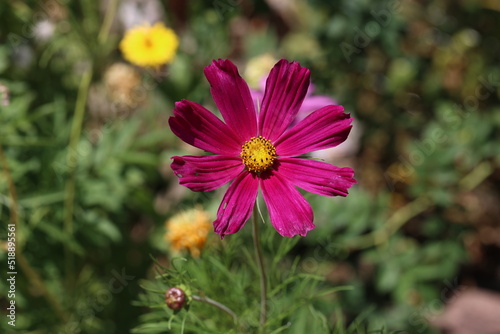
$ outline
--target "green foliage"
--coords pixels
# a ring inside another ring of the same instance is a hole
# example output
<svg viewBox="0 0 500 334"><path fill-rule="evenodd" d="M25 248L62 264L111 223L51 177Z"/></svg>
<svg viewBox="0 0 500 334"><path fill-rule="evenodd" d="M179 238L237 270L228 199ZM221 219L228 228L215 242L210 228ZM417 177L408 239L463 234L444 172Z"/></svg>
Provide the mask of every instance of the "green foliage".
<svg viewBox="0 0 500 334"><path fill-rule="evenodd" d="M258 330L259 306L259 286L255 284L259 279L258 269L252 254L248 254L240 247L249 236L244 234L228 237L228 242L206 250L200 259L175 258L167 268L157 263L158 274L155 281L144 281L142 285L145 291L134 305L148 307L150 312L141 317L143 324L134 329L133 333L178 333L182 327L185 333L253 333ZM351 288L347 286L332 287L321 276L300 272L299 267L300 257L291 264L284 260L297 242L298 238L285 239L270 233L271 226L266 226L265 234L267 240L263 241L268 255L267 271L269 288L268 301L268 320L263 331L271 333L278 333L284 331L288 333L303 333L304 329L308 328L316 333L330 333L333 329L323 312L329 308L332 312L341 307L336 300L336 295ZM164 295L168 288L182 286L195 298L209 298L229 308L237 315L236 319L216 306L199 300L191 300L189 307L179 312L169 310L165 304ZM346 328L336 328L337 333L350 333Z"/></svg>

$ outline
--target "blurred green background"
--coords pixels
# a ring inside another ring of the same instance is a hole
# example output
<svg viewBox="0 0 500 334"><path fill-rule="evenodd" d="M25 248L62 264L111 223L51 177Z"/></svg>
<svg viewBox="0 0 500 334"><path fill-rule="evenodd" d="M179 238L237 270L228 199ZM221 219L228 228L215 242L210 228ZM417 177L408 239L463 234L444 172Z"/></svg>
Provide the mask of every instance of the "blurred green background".
<svg viewBox="0 0 500 334"><path fill-rule="evenodd" d="M365 329L409 333L439 333L429 321L443 309L455 290L473 286L500 292L500 2L492 0L393 0L389 1L345 0L331 1L315 0L113 1L35 1L5 0L0 2L0 119L1 170L0 177L0 252L2 333L14 330L7 322L7 224L17 223L16 331L27 333L127 333L140 324L139 317L149 310L132 304L142 291L139 282L154 277L152 256L167 264L172 254L163 238L165 221L180 210L201 203L213 216L223 193L193 193L179 185L169 166L171 156L196 153L170 133L167 122L176 100L193 100L215 110L202 69L214 59L229 58L239 66L241 74L254 85L269 69L268 58L296 60L310 69L316 94L334 97L356 120L350 140L331 152L323 152L322 158L339 166L353 167L358 182L345 199L307 195L314 209L317 228L299 240L288 256L300 255L299 272L319 275L330 286L349 285L352 289L321 301L316 307L322 311L329 328L359 320ZM174 61L159 71L128 66L117 46L125 31L137 23L162 21L179 35L180 46ZM208 240L218 248L222 242L212 232ZM276 235L267 223L262 232ZM249 233L245 227L241 241Z"/></svg>

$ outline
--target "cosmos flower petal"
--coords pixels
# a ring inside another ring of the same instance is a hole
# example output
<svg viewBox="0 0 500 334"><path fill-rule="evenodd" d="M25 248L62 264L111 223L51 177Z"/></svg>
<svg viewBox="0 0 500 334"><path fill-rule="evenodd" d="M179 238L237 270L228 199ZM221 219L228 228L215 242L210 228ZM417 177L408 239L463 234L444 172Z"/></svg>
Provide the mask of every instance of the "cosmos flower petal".
<svg viewBox="0 0 500 334"><path fill-rule="evenodd" d="M213 223L216 233L223 237L228 234L233 234L237 232L242 228L249 218L252 212L257 195L259 182L258 179L254 173L244 172L239 174L230 186L224 196L217 213L217 218Z"/></svg>
<svg viewBox="0 0 500 334"><path fill-rule="evenodd" d="M234 132L216 116L204 107L194 102L183 100L176 103L173 113L175 115L169 119L169 124L172 132L185 142L198 148L217 154L238 155L241 150L241 145L238 141Z"/></svg>
<svg viewBox="0 0 500 334"><path fill-rule="evenodd" d="M285 178L278 173L272 173L268 178L264 178L260 181L263 196L269 212L271 222L280 235L290 237L297 235L306 236L307 232L314 228L313 219L313 212L311 206L293 185Z"/></svg>
<svg viewBox="0 0 500 334"><path fill-rule="evenodd" d="M205 156L176 156L172 157L173 161L171 165L175 175L179 177L181 186L183 185L194 191L210 191L218 188L225 184L234 178L244 169L240 157L217 155L207 155Z"/></svg>
<svg viewBox="0 0 500 334"><path fill-rule="evenodd" d="M331 105L316 110L280 137L275 143L276 151L278 156L287 157L297 156L309 152L336 146L344 141L350 132L352 120L348 113L343 112L343 107L338 105L336 106Z"/></svg>
<svg viewBox="0 0 500 334"><path fill-rule="evenodd" d="M305 97L310 81L310 73L308 69L300 66L298 62L292 62L282 59L275 65L267 79L265 91L259 116L259 134L273 142L287 129L294 119Z"/></svg>
<svg viewBox="0 0 500 334"><path fill-rule="evenodd" d="M249 87L239 74L237 68L230 60L213 60L213 63L205 68L205 75L211 86L211 93L215 102L225 121L233 130L237 130L238 139L242 142L257 134L257 127L256 110L251 96Z"/></svg>
<svg viewBox="0 0 500 334"><path fill-rule="evenodd" d="M353 178L354 172L351 168L341 168L324 162L298 158L279 158L278 173L296 186L310 192L325 196L348 196L348 189L354 184L358 182Z"/></svg>

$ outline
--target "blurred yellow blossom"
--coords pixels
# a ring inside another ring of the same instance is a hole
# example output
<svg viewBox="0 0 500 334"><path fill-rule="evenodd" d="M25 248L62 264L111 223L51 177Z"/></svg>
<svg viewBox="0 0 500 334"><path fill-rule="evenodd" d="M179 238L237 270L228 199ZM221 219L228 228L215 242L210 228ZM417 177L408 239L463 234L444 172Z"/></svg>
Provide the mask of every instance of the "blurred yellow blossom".
<svg viewBox="0 0 500 334"><path fill-rule="evenodd" d="M152 26L148 25L138 26L127 31L119 46L126 60L136 65L144 67L154 67L163 65L172 61L176 53L179 43L178 37L172 29L165 27L163 23L158 22Z"/></svg>
<svg viewBox="0 0 500 334"><path fill-rule="evenodd" d="M165 240L170 243L170 247L172 251L177 252L188 249L193 257L199 257L202 248L204 247L208 234L212 227L208 213L199 207L195 207L195 208L182 212L170 218L166 223L166 233L164 237Z"/></svg>
<svg viewBox="0 0 500 334"><path fill-rule="evenodd" d="M279 60L269 53L264 54L251 58L248 62L244 74L245 79L250 87L250 88L254 89L258 89L261 87L261 83L267 76L269 72L276 63Z"/></svg>

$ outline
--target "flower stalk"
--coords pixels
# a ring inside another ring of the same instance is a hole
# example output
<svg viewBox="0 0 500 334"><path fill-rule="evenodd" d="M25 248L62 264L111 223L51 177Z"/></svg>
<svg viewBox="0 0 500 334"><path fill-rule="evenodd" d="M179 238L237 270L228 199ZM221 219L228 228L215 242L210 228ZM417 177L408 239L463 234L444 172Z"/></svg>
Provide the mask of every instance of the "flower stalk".
<svg viewBox="0 0 500 334"><path fill-rule="evenodd" d="M78 162L77 146L81 136L87 98L92 78L92 68L90 65L84 73L80 82L78 93L69 140L67 156L68 176L66 180L65 187L64 220L63 230L69 241L73 238L74 228L73 224L74 204L76 188L76 169ZM74 278L73 253L66 244L64 251L65 255L66 275L68 286L72 286L74 282Z"/></svg>
<svg viewBox="0 0 500 334"><path fill-rule="evenodd" d="M192 299L198 301L206 303L215 307L223 311L232 317L235 323L238 323L238 318L236 314L230 309L226 306L210 298L196 295L192 295Z"/></svg>
<svg viewBox="0 0 500 334"><path fill-rule="evenodd" d="M261 298L260 319L259 323L262 330L266 322L267 314L267 277L264 264L260 239L258 221L258 213L257 206L255 204L252 217L253 227L253 239L256 258L260 276L260 290Z"/></svg>

